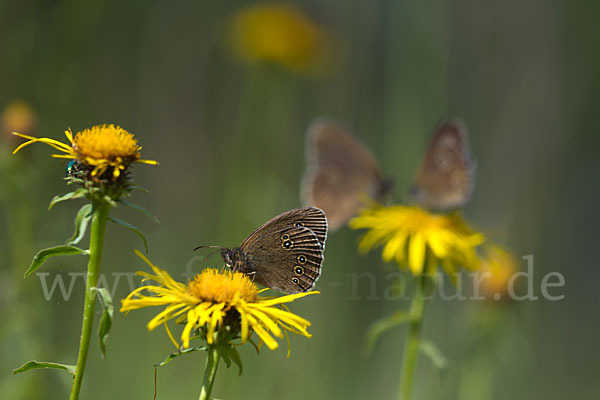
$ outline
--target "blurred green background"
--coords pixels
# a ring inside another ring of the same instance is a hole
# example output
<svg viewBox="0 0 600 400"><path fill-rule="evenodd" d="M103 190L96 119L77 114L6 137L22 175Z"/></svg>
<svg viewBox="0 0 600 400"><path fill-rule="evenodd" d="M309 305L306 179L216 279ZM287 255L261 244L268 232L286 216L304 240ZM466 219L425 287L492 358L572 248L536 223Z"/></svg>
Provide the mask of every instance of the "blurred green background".
<svg viewBox="0 0 600 400"><path fill-rule="evenodd" d="M440 372L423 355L418 359L415 399L529 399L600 398L598 291L599 272L596 252L599 161L598 109L600 105L599 3L552 0L514 1L301 1L293 3L317 26L321 66L314 71L275 62L244 62L229 51L228 32L231 16L254 3L243 1L0 1L0 108L23 98L35 112L36 122L31 134L63 140L66 127L78 131L99 123L116 123L135 134L143 148L143 157L161 161L160 167L135 166L135 178L150 194L135 193L132 200L149 208L162 222L158 225L131 210L117 209L114 214L137 225L149 238L150 259L180 280L197 244L237 245L256 227L276 214L299 205L299 184L304 166L304 133L312 118L323 115L345 122L379 159L385 173L396 180L396 201L404 196L434 126L444 118L458 116L466 120L478 166L477 189L465 212L469 220L491 237L510 246L518 257L534 254L536 295L543 275L556 270L565 276L564 301L480 302L432 300L426 315L424 336L437 344L450 363ZM376 251L366 257L356 254L357 233L346 228L329 236L322 275L316 287L323 294L298 301L292 309L312 322L312 339L292 337L292 357L287 360L285 346L258 354L248 345L241 349L245 370L240 378L235 369L220 368L213 396L225 399L314 399L395 398L406 326L387 331L369 359L362 356L363 335L371 322L409 304L382 298L395 266L382 264ZM62 203L47 213L47 204L54 195L68 191L62 180L65 164L49 157L51 149L39 144L11 157L12 150L18 143L3 130L0 149L0 399L64 399L71 381L63 371L35 371L13 376L11 370L31 359L75 363L78 342L84 285L80 277L68 302L56 293L46 302L39 277L21 278L37 249L59 244L72 234L72 220L81 203ZM106 360L102 360L94 337L82 393L82 399L150 399L154 392L154 365L173 349L163 330L147 332L145 324L158 310L147 309L115 317ZM158 370L158 399L197 398L204 366L204 354L193 353ZM102 269L112 286L116 274L148 269L131 251L143 247L135 235L112 224L108 226ZM68 257L50 261L43 269L50 285L56 275L84 271L85 257ZM372 272L376 296L366 278L353 288L357 273ZM113 296L117 304L130 290L122 280ZM193 262L193 269L220 264L217 256L203 263Z"/></svg>

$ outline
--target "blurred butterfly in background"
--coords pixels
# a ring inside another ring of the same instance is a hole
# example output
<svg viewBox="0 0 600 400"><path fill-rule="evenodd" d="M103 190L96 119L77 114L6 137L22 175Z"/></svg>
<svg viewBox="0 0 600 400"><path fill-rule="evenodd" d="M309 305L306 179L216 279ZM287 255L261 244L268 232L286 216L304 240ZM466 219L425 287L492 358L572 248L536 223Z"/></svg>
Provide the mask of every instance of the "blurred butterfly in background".
<svg viewBox="0 0 600 400"><path fill-rule="evenodd" d="M383 179L377 161L361 143L349 134L345 128L335 122L318 117L309 127L307 133L306 163L307 167L301 185L301 197L304 204L318 207L324 211L327 216L330 230L334 231L342 226L357 213L360 208L364 207L366 202L374 200L380 202L391 191L392 185L390 180Z"/></svg>
<svg viewBox="0 0 600 400"><path fill-rule="evenodd" d="M314 207L306 207L287 211L273 218L257 229L245 239L239 247L231 249L222 248L221 254L227 266L234 271L246 274L255 282L270 288L289 293L305 292L313 288L320 274L327 231L327 219L323 211Z"/></svg>
<svg viewBox="0 0 600 400"><path fill-rule="evenodd" d="M411 189L411 194L414 201L423 207L431 209L451 209L464 206L471 196L474 187L475 175L475 164L470 149L466 125L460 120L456 119L444 123L437 127L429 144L413 185Z"/></svg>

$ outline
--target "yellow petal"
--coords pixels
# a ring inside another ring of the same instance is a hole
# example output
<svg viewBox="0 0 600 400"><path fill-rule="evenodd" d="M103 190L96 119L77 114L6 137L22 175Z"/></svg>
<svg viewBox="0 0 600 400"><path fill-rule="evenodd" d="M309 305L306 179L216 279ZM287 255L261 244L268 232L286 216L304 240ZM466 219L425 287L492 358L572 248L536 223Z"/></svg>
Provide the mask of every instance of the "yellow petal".
<svg viewBox="0 0 600 400"><path fill-rule="evenodd" d="M445 258L448 254L448 248L447 239L444 232L438 232L431 232L428 239L428 244L435 256L440 259Z"/></svg>
<svg viewBox="0 0 600 400"><path fill-rule="evenodd" d="M421 275L423 269L423 265L425 258L425 245L423 237L421 234L416 234L411 237L409 244L409 267L414 275Z"/></svg>
<svg viewBox="0 0 600 400"><path fill-rule="evenodd" d="M398 252L404 252L404 246L406 242L407 236L403 234L397 234L391 239L387 242L382 252L382 259L387 262L391 261L395 257Z"/></svg>
<svg viewBox="0 0 600 400"><path fill-rule="evenodd" d="M165 320L164 325L164 326L168 336L175 347L175 348L179 350L179 346L168 326L168 324Z"/></svg>
<svg viewBox="0 0 600 400"><path fill-rule="evenodd" d="M281 337L282 333L281 329L267 316L263 313L257 310L251 314L254 316L259 320L277 337Z"/></svg>
<svg viewBox="0 0 600 400"><path fill-rule="evenodd" d="M264 330L261 326L256 320L252 321L254 318L249 315L249 319L250 319L254 330L262 341L272 350L277 349L278 345L277 341L265 330Z"/></svg>
<svg viewBox="0 0 600 400"><path fill-rule="evenodd" d="M159 165L159 162L154 160L151 160L139 159L134 162L141 163L152 165Z"/></svg>

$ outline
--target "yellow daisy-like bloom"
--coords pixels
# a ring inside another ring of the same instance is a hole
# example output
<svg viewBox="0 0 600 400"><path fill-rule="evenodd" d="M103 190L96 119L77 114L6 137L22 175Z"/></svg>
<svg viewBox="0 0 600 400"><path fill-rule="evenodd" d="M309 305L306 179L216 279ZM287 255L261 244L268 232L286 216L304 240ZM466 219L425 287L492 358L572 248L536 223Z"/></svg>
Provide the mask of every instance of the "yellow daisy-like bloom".
<svg viewBox="0 0 600 400"><path fill-rule="evenodd" d="M514 256L511 252L496 244L493 243L485 246L484 255L481 261L481 272L483 277L480 288L483 296L488 299L497 299L504 298L508 291L508 285L512 276L519 271L518 263Z"/></svg>
<svg viewBox="0 0 600 400"><path fill-rule="evenodd" d="M319 293L315 291L276 297L261 297L255 284L244 273L225 271L209 268L204 270L185 285L177 282L165 271L155 266L140 253L135 252L151 267L155 275L143 272L137 272L148 280L156 281L158 285L143 286L134 290L122 302L121 312L152 306L166 306L166 308L152 319L147 326L150 331L163 324L172 338L166 322L174 318L185 321L185 326L181 335L181 341L184 348L189 348L191 337L197 329L206 328L206 340L209 345L215 342L215 333L224 325L235 321L234 325L239 327L241 342L246 343L253 331L272 350L279 346L274 337L283 338L285 330L311 338L307 330L311 323L287 310L284 304L305 296Z"/></svg>
<svg viewBox="0 0 600 400"><path fill-rule="evenodd" d="M36 122L36 115L31 106L26 101L19 99L15 99L8 103L0 115L2 134L14 138L14 137L9 134L14 131L18 131L30 133L35 128Z"/></svg>
<svg viewBox="0 0 600 400"><path fill-rule="evenodd" d="M279 63L289 68L300 71L307 72L319 66L327 52L324 48L328 42L326 34L312 21L298 9L290 4L262 4L243 9L234 16L231 23L230 34L231 45L236 54L244 61L251 62L269 61Z"/></svg>
<svg viewBox="0 0 600 400"><path fill-rule="evenodd" d="M385 262L394 260L402 267L408 267L414 275L420 275L424 272L433 273L429 268L436 268L439 264L452 277L460 266L471 269L478 269L479 261L475 249L479 245L484 242L485 238L481 233L476 233L471 230L457 213L445 214L434 214L417 207L397 205L365 210L357 217L350 221L350 227L354 229L370 229L359 242L359 250L367 251L375 247L383 246L382 257ZM425 264L429 266L426 271Z"/></svg>
<svg viewBox="0 0 600 400"><path fill-rule="evenodd" d="M140 159L140 152L141 148L132 134L118 126L103 124L78 132L74 137L70 129L64 132L71 145L49 138L38 138L15 132L13 134L30 140L15 148L13 154L25 147L36 142L45 143L64 154L53 154L52 157L78 160L83 164L91 169L91 177L101 177L109 168L113 168L112 179L116 180L127 167L133 162L157 165L158 161Z"/></svg>

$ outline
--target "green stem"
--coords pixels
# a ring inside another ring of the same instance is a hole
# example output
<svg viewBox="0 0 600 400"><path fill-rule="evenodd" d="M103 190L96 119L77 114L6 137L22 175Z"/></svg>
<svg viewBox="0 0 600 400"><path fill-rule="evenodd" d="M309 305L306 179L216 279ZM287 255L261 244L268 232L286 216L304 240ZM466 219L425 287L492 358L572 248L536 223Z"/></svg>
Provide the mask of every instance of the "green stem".
<svg viewBox="0 0 600 400"><path fill-rule="evenodd" d="M410 311L410 327L409 334L405 343L403 358L401 379L400 384L400 400L410 400L412 392L412 388L414 371L419 350L420 334L425 302L425 295L424 291L427 277L421 276L417 278L415 294L412 300Z"/></svg>
<svg viewBox="0 0 600 400"><path fill-rule="evenodd" d="M76 371L71 391L70 400L77 400L79 396L81 386L86 364L90 341L94 317L96 294L95 288L98 280L104 239L104 235L108 214L110 210L110 205L106 203L100 203L95 206L91 222L90 237L89 258L87 275L83 318L79 350Z"/></svg>
<svg viewBox="0 0 600 400"><path fill-rule="evenodd" d="M208 352L202 388L200 393L199 400L209 400L212 390L216 374L220 356L215 345L209 345L207 352Z"/></svg>

